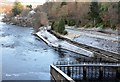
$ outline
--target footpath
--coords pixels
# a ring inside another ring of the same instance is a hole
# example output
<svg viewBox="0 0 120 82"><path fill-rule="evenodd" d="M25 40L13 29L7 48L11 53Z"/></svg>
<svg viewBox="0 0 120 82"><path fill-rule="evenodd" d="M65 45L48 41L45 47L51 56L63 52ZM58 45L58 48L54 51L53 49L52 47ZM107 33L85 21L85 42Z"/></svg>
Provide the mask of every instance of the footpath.
<svg viewBox="0 0 120 82"><path fill-rule="evenodd" d="M79 29L67 27L66 29L68 33L68 35L63 36L67 38L68 38L73 41L84 44L98 48L103 49L105 50L114 52L119 53L120 47L120 35L119 35L112 33L113 34L98 32L97 30L93 30L89 29L90 30L86 29L88 30L84 29ZM116 32L117 34L117 31Z"/></svg>

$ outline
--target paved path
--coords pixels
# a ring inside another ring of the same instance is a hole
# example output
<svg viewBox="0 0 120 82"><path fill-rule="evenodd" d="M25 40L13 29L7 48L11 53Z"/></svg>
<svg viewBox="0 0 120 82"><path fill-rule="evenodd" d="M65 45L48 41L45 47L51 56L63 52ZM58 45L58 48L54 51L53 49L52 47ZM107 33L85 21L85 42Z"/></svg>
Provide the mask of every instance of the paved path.
<svg viewBox="0 0 120 82"><path fill-rule="evenodd" d="M66 30L70 33L71 33L77 36L77 35L81 36L79 35L83 35L96 38L104 39L117 42L120 41L120 39L119 41L120 36L119 36L112 34L108 34L92 31L94 32L90 31L82 30L71 28L67 28Z"/></svg>

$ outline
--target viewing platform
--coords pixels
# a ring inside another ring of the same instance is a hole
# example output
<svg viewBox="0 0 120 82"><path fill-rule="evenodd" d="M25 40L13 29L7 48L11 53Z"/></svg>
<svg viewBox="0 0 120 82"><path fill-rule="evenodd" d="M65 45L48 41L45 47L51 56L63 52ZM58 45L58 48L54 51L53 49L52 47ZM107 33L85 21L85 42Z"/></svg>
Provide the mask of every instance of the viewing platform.
<svg viewBox="0 0 120 82"><path fill-rule="evenodd" d="M55 63L57 64L53 64L49 67L51 68L50 74L51 73L52 80L55 80L55 82L63 81L64 82L97 82L95 81L100 82L107 82L105 81L112 82L119 82L120 80L120 63L110 63L94 62L69 62L65 61L67 62L60 61L60 62Z"/></svg>

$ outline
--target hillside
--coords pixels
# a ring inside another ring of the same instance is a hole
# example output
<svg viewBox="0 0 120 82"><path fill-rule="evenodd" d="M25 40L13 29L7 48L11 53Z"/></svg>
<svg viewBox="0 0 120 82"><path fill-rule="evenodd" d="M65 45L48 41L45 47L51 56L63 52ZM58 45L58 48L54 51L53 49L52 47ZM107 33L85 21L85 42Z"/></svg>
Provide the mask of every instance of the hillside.
<svg viewBox="0 0 120 82"><path fill-rule="evenodd" d="M46 2L44 5L40 6L38 6L35 10L35 11L39 11L46 12L48 15L49 20L56 20L61 17L64 17L66 21L67 20L71 20L71 19L75 21L78 27L94 27L93 24L93 22L90 16L90 12L91 10L90 11L91 2ZM118 10L120 6L118 3L119 2L98 2L98 4L99 10L96 9L96 13L97 12L100 12L99 13L100 17L102 21L99 26L104 26L101 28L111 28L115 29L119 27L120 23L118 20L119 12L119 10ZM75 0L78 1L80 0Z"/></svg>
<svg viewBox="0 0 120 82"><path fill-rule="evenodd" d="M54 22L58 23L61 18L63 18L65 22L68 26L73 26L77 28L95 28L104 29L109 28L114 30L119 29L120 25L120 3L116 2L96 2L98 3L92 2L79 2L79 0L76 0L76 2L56 2L58 1L53 2L49 2L49 1L43 4L44 5L39 5L39 3L35 4L38 6L35 8L34 7L32 12L36 14L34 14L30 15L31 10L27 9L24 9L22 13L18 16L24 17L21 19L25 19L25 21L27 20L32 23L33 27L37 28L37 29L44 25L45 23L45 27L48 23L48 19L50 25ZM13 18L9 20L11 23L12 19L14 22L16 19L14 21L14 16ZM18 25L21 25L20 22L18 22ZM23 24L22 26L28 26ZM27 17L27 19L24 18ZM16 23L17 22L13 23L16 24ZM40 23L43 22L42 24ZM44 22L43 20L44 18Z"/></svg>

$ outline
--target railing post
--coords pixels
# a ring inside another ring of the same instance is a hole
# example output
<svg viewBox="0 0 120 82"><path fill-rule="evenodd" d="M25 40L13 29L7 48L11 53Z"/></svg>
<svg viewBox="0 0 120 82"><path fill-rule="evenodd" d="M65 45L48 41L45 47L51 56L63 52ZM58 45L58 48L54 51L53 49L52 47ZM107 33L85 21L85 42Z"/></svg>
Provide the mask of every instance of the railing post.
<svg viewBox="0 0 120 82"><path fill-rule="evenodd" d="M67 74L70 78L71 72L70 71L70 67L67 67Z"/></svg>
<svg viewBox="0 0 120 82"><path fill-rule="evenodd" d="M86 68L87 67L83 66L83 80L86 80Z"/></svg>
<svg viewBox="0 0 120 82"><path fill-rule="evenodd" d="M120 79L120 71L118 70L120 70L117 66L116 73L116 79Z"/></svg>
<svg viewBox="0 0 120 82"><path fill-rule="evenodd" d="M102 58L100 58L100 62L102 62Z"/></svg>
<svg viewBox="0 0 120 82"><path fill-rule="evenodd" d="M103 76L103 69L102 65L99 69L99 80L102 80Z"/></svg>

